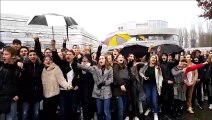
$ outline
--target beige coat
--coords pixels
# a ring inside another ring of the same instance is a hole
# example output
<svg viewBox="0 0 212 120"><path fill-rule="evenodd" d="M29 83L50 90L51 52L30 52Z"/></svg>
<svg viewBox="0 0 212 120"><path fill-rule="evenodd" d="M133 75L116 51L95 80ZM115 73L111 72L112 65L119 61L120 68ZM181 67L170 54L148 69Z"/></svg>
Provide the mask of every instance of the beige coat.
<svg viewBox="0 0 212 120"><path fill-rule="evenodd" d="M63 75L61 70L57 65L53 63L53 64L48 67L47 69L45 68L43 69L42 76L43 93L45 98L49 98L59 94L60 92L60 86L66 89L67 90L71 89L72 86L66 81Z"/></svg>

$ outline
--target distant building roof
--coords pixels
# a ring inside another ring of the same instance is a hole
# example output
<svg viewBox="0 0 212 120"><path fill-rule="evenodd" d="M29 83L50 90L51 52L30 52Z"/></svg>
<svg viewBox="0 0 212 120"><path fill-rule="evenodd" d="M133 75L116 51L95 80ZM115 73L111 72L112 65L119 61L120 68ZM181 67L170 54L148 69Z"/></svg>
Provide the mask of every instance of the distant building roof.
<svg viewBox="0 0 212 120"><path fill-rule="evenodd" d="M179 35L179 30L174 28L158 28L160 29L153 28L155 29L149 28L144 28L142 29L133 29L125 31L128 33L128 34L133 36L138 35L145 35L160 34L164 34L169 35L167 34L174 35Z"/></svg>

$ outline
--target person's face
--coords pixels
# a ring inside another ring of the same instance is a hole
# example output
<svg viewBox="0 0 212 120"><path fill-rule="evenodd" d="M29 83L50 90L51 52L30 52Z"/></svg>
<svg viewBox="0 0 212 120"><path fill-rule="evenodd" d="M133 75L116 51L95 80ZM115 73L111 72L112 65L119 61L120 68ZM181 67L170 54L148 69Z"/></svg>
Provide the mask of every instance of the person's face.
<svg viewBox="0 0 212 120"><path fill-rule="evenodd" d="M212 56L212 52L209 52L209 56Z"/></svg>
<svg viewBox="0 0 212 120"><path fill-rule="evenodd" d="M132 54L128 57L128 61L134 61L135 59L133 54Z"/></svg>
<svg viewBox="0 0 212 120"><path fill-rule="evenodd" d="M171 55L168 56L168 61L172 61L173 59Z"/></svg>
<svg viewBox="0 0 212 120"><path fill-rule="evenodd" d="M117 60L119 64L123 64L124 62L124 56L123 55L119 55L117 59Z"/></svg>
<svg viewBox="0 0 212 120"><path fill-rule="evenodd" d="M50 50L46 50L44 54L46 57L48 57L46 56L52 57L52 51Z"/></svg>
<svg viewBox="0 0 212 120"><path fill-rule="evenodd" d="M21 47L21 45L16 43L15 43L11 46L17 50L19 50Z"/></svg>
<svg viewBox="0 0 212 120"><path fill-rule="evenodd" d="M62 61L63 59L63 53L61 52L59 52L58 55L59 56Z"/></svg>
<svg viewBox="0 0 212 120"><path fill-rule="evenodd" d="M180 67L185 68L187 67L187 63L185 62L181 62L180 65Z"/></svg>
<svg viewBox="0 0 212 120"><path fill-rule="evenodd" d="M164 62L167 61L168 57L166 55L162 55L162 59Z"/></svg>
<svg viewBox="0 0 212 120"><path fill-rule="evenodd" d="M100 56L99 60L99 64L100 66L104 66L106 61L105 56Z"/></svg>
<svg viewBox="0 0 212 120"><path fill-rule="evenodd" d="M33 62L34 64L37 59L37 54L34 52L30 52L29 55L29 60Z"/></svg>
<svg viewBox="0 0 212 120"><path fill-rule="evenodd" d="M52 58L46 57L44 60L44 64L47 68L49 66L54 62L50 59Z"/></svg>
<svg viewBox="0 0 212 120"><path fill-rule="evenodd" d="M191 55L186 55L186 58L187 62L191 62L192 58L191 60Z"/></svg>
<svg viewBox="0 0 212 120"><path fill-rule="evenodd" d="M20 56L24 57L28 56L28 50L25 48L21 48L20 51Z"/></svg>
<svg viewBox="0 0 212 120"><path fill-rule="evenodd" d="M88 59L85 57L83 57L82 62L84 63L88 63Z"/></svg>
<svg viewBox="0 0 212 120"><path fill-rule="evenodd" d="M117 50L113 50L113 56L116 57L119 53Z"/></svg>
<svg viewBox="0 0 212 120"><path fill-rule="evenodd" d="M93 60L96 60L96 54L93 54L92 57Z"/></svg>
<svg viewBox="0 0 212 120"><path fill-rule="evenodd" d="M109 63L113 62L112 61L112 57L113 56L109 55L107 57Z"/></svg>
<svg viewBox="0 0 212 120"><path fill-rule="evenodd" d="M3 52L3 62L6 64L10 64L13 60L13 59L10 52L9 52L5 50Z"/></svg>
<svg viewBox="0 0 212 120"><path fill-rule="evenodd" d="M74 53L77 55L79 54L79 50L76 46L75 48L73 48Z"/></svg>
<svg viewBox="0 0 212 120"><path fill-rule="evenodd" d="M180 62L183 58L184 60L184 56L180 56Z"/></svg>
<svg viewBox="0 0 212 120"><path fill-rule="evenodd" d="M152 55L154 56L151 56L150 61L151 64L156 64L157 59L156 56Z"/></svg>
<svg viewBox="0 0 212 120"><path fill-rule="evenodd" d="M196 57L199 57L201 54L198 50L196 53Z"/></svg>
<svg viewBox="0 0 212 120"><path fill-rule="evenodd" d="M72 52L68 51L66 54L66 61L70 63L71 62L72 62L75 56L74 55Z"/></svg>

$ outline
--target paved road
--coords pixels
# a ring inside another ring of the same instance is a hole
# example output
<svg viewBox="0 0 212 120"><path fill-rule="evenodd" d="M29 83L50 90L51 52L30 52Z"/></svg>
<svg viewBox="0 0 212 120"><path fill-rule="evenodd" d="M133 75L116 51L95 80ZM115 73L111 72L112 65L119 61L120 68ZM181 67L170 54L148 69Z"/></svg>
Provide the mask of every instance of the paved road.
<svg viewBox="0 0 212 120"><path fill-rule="evenodd" d="M209 107L207 103L206 105L205 105L203 110L201 110L198 108L194 108L194 112L196 113L192 114L188 113L185 109L184 113L183 118L182 120L212 120L212 110L209 110L208 106ZM154 116L149 115L151 116L146 117L145 120L154 120L153 117ZM207 102L206 100L205 104Z"/></svg>

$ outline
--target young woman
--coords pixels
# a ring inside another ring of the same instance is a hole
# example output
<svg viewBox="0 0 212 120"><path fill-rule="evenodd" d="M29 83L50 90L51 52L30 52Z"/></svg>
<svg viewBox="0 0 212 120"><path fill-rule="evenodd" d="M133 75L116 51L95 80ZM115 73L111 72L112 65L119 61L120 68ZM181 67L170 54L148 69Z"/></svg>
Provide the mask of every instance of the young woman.
<svg viewBox="0 0 212 120"><path fill-rule="evenodd" d="M54 65L53 61L51 57L45 57L44 60L44 66L45 66L42 73L42 78L43 90L44 98L45 96L43 103L43 107L45 118L47 120L56 120L56 113L57 105L59 104L59 100L60 86L62 86L65 90L69 90L73 88L67 81L66 83L65 77L64 79L63 74L59 67L55 64Z"/></svg>
<svg viewBox="0 0 212 120"><path fill-rule="evenodd" d="M143 66L140 70L139 72L140 76L145 80L143 82L144 90L147 100L147 105L150 109L153 108L154 112L154 120L158 120L158 110L159 112L158 105L158 97L161 93L161 90L163 78L161 70L159 66L158 65L158 60L156 55L152 55L148 64Z"/></svg>
<svg viewBox="0 0 212 120"><path fill-rule="evenodd" d="M120 50L118 49L114 49L112 55L113 61L116 61L118 54L119 56Z"/></svg>
<svg viewBox="0 0 212 120"><path fill-rule="evenodd" d="M83 70L81 70L80 75L79 90L80 96L80 100L82 107L83 115L83 119L88 120L90 120L94 118L95 106L95 100L92 96L92 92L94 87L94 80L92 74ZM88 54L87 54L82 57L82 61L81 63L82 65L91 66L93 65L92 59L90 55Z"/></svg>
<svg viewBox="0 0 212 120"><path fill-rule="evenodd" d="M172 70L172 74L174 77L174 81L173 85L174 91L174 103L173 110L175 117L177 117L181 118L183 114L183 102L187 101L186 100L186 94L184 82L184 67L185 69L187 65L187 61L185 59L181 59L180 63L175 67Z"/></svg>
<svg viewBox="0 0 212 120"><path fill-rule="evenodd" d="M126 65L125 60L123 55L119 54L117 57L117 63L116 61L113 65L114 81L112 89L113 93L113 98L114 96L117 110L117 115L116 119L119 120L124 120L125 114L126 105L126 101L127 97L126 98L127 93L127 89L129 81L129 76L128 69Z"/></svg>
<svg viewBox="0 0 212 120"><path fill-rule="evenodd" d="M6 116L5 120L15 120L17 117L17 102L19 98L19 79L18 81L19 76L19 72L18 68L15 63L16 50L14 48L10 47L5 47L3 50L3 63L0 63L0 119L3 114Z"/></svg>
<svg viewBox="0 0 212 120"><path fill-rule="evenodd" d="M94 80L94 87L92 95L92 97L96 98L97 112L97 116L98 120L103 120L105 115L105 119L107 120L111 120L110 105L111 98L112 96L111 85L113 82L113 70L111 66L110 66L106 57L106 56L101 55L99 58L99 61L97 66L90 66L79 64L77 64L78 67L84 70L86 70L90 72L93 76Z"/></svg>

